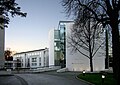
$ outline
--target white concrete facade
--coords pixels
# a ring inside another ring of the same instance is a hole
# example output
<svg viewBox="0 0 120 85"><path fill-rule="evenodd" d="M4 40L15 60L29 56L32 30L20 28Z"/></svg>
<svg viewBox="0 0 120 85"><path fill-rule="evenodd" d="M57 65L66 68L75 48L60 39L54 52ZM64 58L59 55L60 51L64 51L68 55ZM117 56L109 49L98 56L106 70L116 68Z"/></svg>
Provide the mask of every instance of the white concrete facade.
<svg viewBox="0 0 120 85"><path fill-rule="evenodd" d="M49 31L49 66L54 66L54 29L53 29Z"/></svg>
<svg viewBox="0 0 120 85"><path fill-rule="evenodd" d="M74 22L69 22L71 23L66 23L66 47L67 45L66 50L66 67L71 71L84 71L82 70L90 71L90 59L89 59L83 55L78 52L74 52L73 54L71 47L70 49L69 45L68 41L69 42L68 36L69 37L71 33L71 29L73 26ZM101 50L100 48L98 53L94 56L93 61L93 67L94 71L106 70L105 69L105 56L101 56L101 54L99 54L99 52L101 52L103 52L102 48Z"/></svg>
<svg viewBox="0 0 120 85"><path fill-rule="evenodd" d="M66 42L66 48L65 46L66 50L66 69L67 67L69 71L84 71L82 70L90 71L90 62L89 64L90 60L89 59L78 52L75 52L73 53L71 48L69 47L67 46L69 46L68 41L69 41L68 37L69 37L71 32L71 28L73 27L74 22L62 21L64 22L60 21L60 23L64 23L65 25L65 30L66 34L65 32ZM100 56L99 52L103 50L100 49L98 53L94 56L93 61L93 67L94 71L106 70L105 69L105 56ZM49 51L49 52L53 52L51 53L49 53L49 59L51 58L53 59L49 60L49 62L50 66L51 64L50 62L55 62L54 59L55 55L54 57L54 43L53 45L54 41L54 33L51 33L50 35L50 39L51 39L49 43L50 44ZM53 30L50 32L54 32ZM58 29L59 31L59 28ZM54 63L52 65L54 64L55 65Z"/></svg>
<svg viewBox="0 0 120 85"><path fill-rule="evenodd" d="M18 53L16 53L13 57L14 65L13 63L14 67L18 67L16 66L17 60L18 58L21 64L21 68L28 68L26 67L30 68L28 67L33 68L44 67L49 66L49 56L48 52L49 52L48 48L43 49L37 50L36 50L24 52Z"/></svg>

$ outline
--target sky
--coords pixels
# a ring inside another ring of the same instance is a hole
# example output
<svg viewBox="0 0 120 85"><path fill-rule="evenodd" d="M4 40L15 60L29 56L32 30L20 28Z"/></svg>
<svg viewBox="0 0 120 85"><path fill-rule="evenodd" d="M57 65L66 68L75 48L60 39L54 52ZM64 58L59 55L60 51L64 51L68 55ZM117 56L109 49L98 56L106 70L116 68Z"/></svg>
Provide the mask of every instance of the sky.
<svg viewBox="0 0 120 85"><path fill-rule="evenodd" d="M10 23L6 29L5 34L5 49L6 49L10 48L12 51L21 52L33 50L42 49L46 47L49 47L48 36L50 30L58 27L58 25L59 21L68 20L65 13L64 14L64 9L61 4L61 0L16 0L16 1L19 5L20 6L22 11L27 13L27 17L25 18L19 17L17 16L13 18L10 17Z"/></svg>

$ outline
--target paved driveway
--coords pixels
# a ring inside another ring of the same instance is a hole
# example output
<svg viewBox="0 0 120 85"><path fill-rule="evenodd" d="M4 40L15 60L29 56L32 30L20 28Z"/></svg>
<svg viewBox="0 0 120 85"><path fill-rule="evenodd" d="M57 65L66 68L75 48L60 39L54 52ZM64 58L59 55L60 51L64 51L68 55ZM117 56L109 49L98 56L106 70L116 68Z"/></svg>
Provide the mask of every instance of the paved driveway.
<svg viewBox="0 0 120 85"><path fill-rule="evenodd" d="M7 76L0 76L0 85L22 85L22 82L19 80L14 76L9 76L5 75Z"/></svg>
<svg viewBox="0 0 120 85"><path fill-rule="evenodd" d="M63 73L49 72L43 72L45 73L41 73L37 74L39 73L35 74L15 74L18 76L24 79L28 84L29 85L89 85L81 81L76 79L75 76L79 73L75 73L71 72L73 73L69 72Z"/></svg>

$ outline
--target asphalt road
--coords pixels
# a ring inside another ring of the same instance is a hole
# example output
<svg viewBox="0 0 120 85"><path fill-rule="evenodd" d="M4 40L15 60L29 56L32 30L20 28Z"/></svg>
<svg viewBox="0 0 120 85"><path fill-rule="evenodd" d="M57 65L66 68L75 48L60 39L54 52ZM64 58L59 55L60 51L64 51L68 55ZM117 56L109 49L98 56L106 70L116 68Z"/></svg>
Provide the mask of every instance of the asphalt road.
<svg viewBox="0 0 120 85"><path fill-rule="evenodd" d="M0 76L0 85L22 85L21 81L19 80L14 76L9 76L5 75L7 76Z"/></svg>
<svg viewBox="0 0 120 85"><path fill-rule="evenodd" d="M76 75L80 74L77 72L67 72L63 73L51 72L44 72L42 73L36 73L32 74L28 73L22 74L14 74L14 76L0 76L0 85L89 85L85 83L77 79L76 80Z"/></svg>
<svg viewBox="0 0 120 85"><path fill-rule="evenodd" d="M24 79L24 81L28 82L24 84L25 85L25 84L30 85L89 85L75 78L75 76L79 73L75 73L71 72L73 73L69 72L63 73L49 72L44 72L46 73L32 74L15 74L18 76L23 79Z"/></svg>

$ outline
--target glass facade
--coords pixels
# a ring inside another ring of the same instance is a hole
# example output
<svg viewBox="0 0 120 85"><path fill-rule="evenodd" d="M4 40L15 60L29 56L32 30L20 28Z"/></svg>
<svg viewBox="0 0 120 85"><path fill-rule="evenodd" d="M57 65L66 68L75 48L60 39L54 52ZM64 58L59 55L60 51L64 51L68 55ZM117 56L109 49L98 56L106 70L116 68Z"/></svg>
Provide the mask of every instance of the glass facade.
<svg viewBox="0 0 120 85"><path fill-rule="evenodd" d="M60 31L58 30L54 30L54 55L55 59L54 57L55 61L55 66L59 66L60 64Z"/></svg>
<svg viewBox="0 0 120 85"><path fill-rule="evenodd" d="M66 48L65 50L66 46L66 43L65 32L66 34L65 29L65 24L64 23L60 23L59 26L58 30L55 30L54 33L54 50L55 64L57 66L66 67L66 54L65 56L66 52Z"/></svg>

